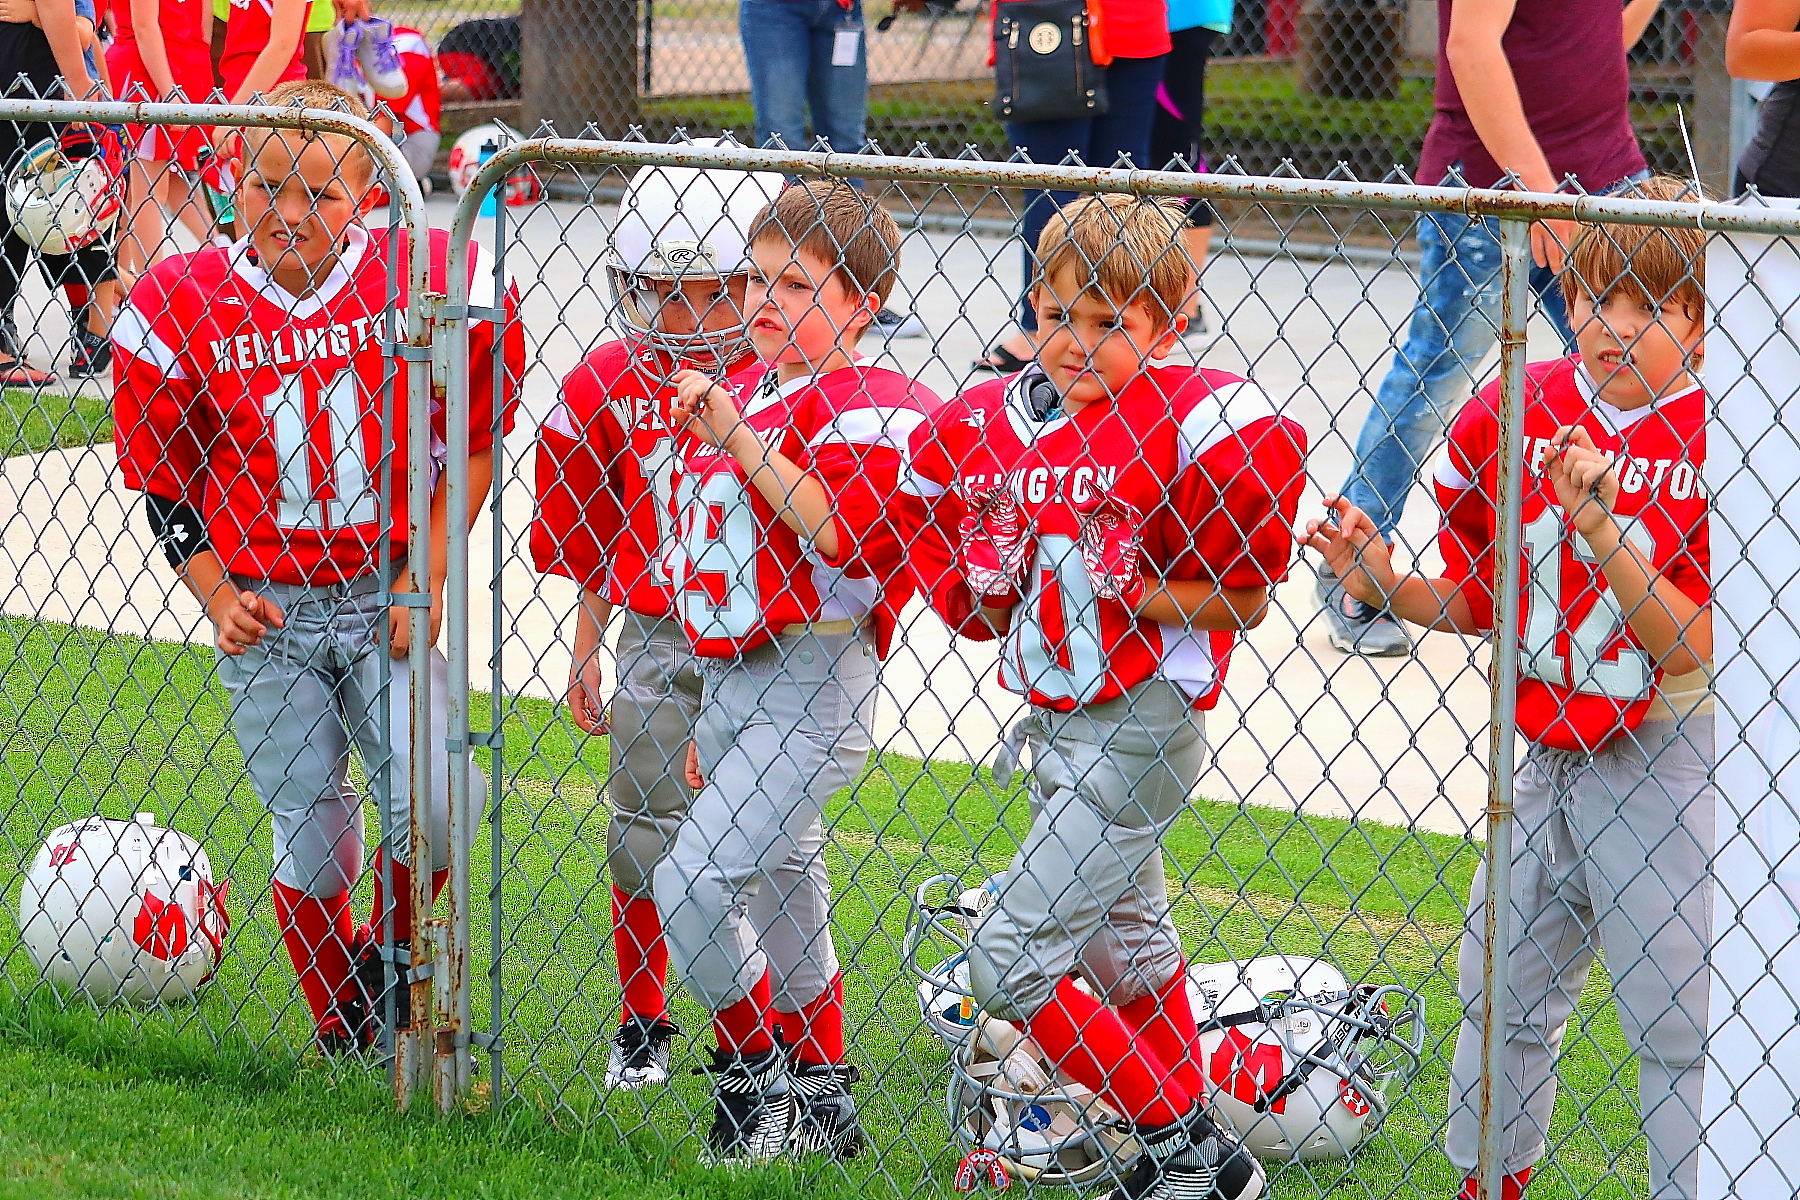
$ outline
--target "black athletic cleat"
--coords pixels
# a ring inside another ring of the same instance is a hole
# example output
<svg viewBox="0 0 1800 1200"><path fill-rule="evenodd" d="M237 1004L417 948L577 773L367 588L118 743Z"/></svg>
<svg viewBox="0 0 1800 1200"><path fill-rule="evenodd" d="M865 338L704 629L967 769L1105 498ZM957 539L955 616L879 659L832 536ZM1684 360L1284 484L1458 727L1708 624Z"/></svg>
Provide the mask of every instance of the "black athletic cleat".
<svg viewBox="0 0 1800 1200"><path fill-rule="evenodd" d="M1137 1130L1142 1151L1109 1200L1254 1200L1264 1194L1265 1178L1254 1157L1232 1136L1207 1117L1197 1102L1187 1115L1170 1125Z"/></svg>
<svg viewBox="0 0 1800 1200"><path fill-rule="evenodd" d="M379 941L372 938L358 948L354 964L355 999L349 1002L350 1009L362 1004L364 1026L372 1032L368 1040L374 1042L373 1032L382 1027L387 1019L388 977ZM393 989L395 1029L403 1029L411 1027L411 990L404 980L410 970L411 956L410 939L398 939L392 944L396 965L395 984ZM346 1008L346 1002L340 1001L340 1009Z"/></svg>
<svg viewBox="0 0 1800 1200"><path fill-rule="evenodd" d="M709 1073L712 1077L715 1114L708 1136L708 1148L701 1161L707 1165L744 1164L771 1161L785 1152L794 1133L799 1105L787 1071L785 1056L778 1046L758 1055L742 1056L715 1049Z"/></svg>
<svg viewBox="0 0 1800 1200"><path fill-rule="evenodd" d="M789 1066L792 1085L799 1095L799 1117L793 1139L795 1147L801 1151L827 1154L840 1161L853 1157L864 1146L864 1135L859 1123L850 1085L860 1080L858 1068L849 1064L796 1064Z"/></svg>
<svg viewBox="0 0 1800 1200"><path fill-rule="evenodd" d="M613 1037L609 1061L605 1075L605 1087L623 1090L635 1090L664 1083L668 1080L672 1040L681 1030L666 1017L656 1018L628 1015Z"/></svg>
<svg viewBox="0 0 1800 1200"><path fill-rule="evenodd" d="M85 311L76 317L76 323L71 333L71 347L68 374L72 377L90 377L103 374L110 368L112 355L110 340L106 335L93 333L87 326Z"/></svg>

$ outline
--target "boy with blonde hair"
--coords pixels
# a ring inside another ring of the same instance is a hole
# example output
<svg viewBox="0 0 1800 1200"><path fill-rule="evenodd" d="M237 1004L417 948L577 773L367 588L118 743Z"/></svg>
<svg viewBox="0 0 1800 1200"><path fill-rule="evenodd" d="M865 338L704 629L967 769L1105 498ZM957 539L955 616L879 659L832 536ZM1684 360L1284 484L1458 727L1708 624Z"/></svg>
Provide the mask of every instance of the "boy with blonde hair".
<svg viewBox="0 0 1800 1200"><path fill-rule="evenodd" d="M1694 228L1602 225L1587 230L1573 248L1562 282L1579 353L1527 366L1523 421L1526 452L1520 580L1518 731L1531 744L1515 778L1510 983L1504 1007L1506 1072L1495 1093L1504 1132L1504 1200L1516 1200L1542 1154L1555 1100L1555 1065L1565 1028L1597 952L1604 947L1620 1024L1636 1058L1652 1200L1688 1200L1697 1188L1703 1043L1707 1027L1713 732L1708 674L1712 650L1706 498L1701 481L1707 401L1696 373L1705 321L1702 232ZM1491 632L1500 444L1497 381L1461 409L1435 471L1445 574L1397 576L1371 518L1341 498L1330 498L1334 519L1309 521L1302 540L1321 552L1352 595L1425 628L1476 634ZM1446 1152L1467 1177L1461 1196L1476 1196L1485 872L1476 871L1457 968L1464 1015L1453 1062ZM1680 181L1655 179L1637 193L1653 200L1691 195Z"/></svg>
<svg viewBox="0 0 1800 1200"><path fill-rule="evenodd" d="M1002 639L1000 683L1029 700L1031 712L1010 734L995 776L1004 784L1020 749L1030 746L1032 825L975 933L969 957L972 992L986 1013L1022 1028L1064 1074L1097 1093L1132 1126L1142 1151L1113 1193L1115 1200L1250 1200L1263 1192L1262 1171L1229 1131L1210 1120L1181 946L1170 918L1161 840L1196 786L1205 754L1203 714L1217 702L1233 641L1264 618L1271 585L1284 575L1301 480L1304 435L1255 384L1222 371L1158 366L1182 332L1194 276L1181 246L1182 218L1173 207L1120 194L1082 199L1053 217L1036 248L1042 273L1030 296L1047 336L1024 371L968 390L911 439L900 510L919 582L950 627L973 640Z"/></svg>
<svg viewBox="0 0 1800 1200"><path fill-rule="evenodd" d="M437 479L428 516L430 576L414 578L407 559L406 399L383 339L393 304L405 305L407 242L361 223L375 203L372 157L348 137L302 130L252 129L233 139L244 240L163 259L140 278L114 325L116 444L124 483L145 493L151 532L214 626L218 672L251 788L271 814L275 916L322 1049L338 1054L371 1044L384 1007L382 942L410 947L413 868L429 869L434 897L447 870L446 659L434 648L428 657L434 727L420 741L432 755L430 864L415 863L410 836L408 608L390 605L390 593L430 593L432 641L441 616L448 522L475 520L491 478L493 410L510 426L525 355L512 292L482 302L506 305L508 325L474 322L470 332L469 510L446 510L443 410L432 417ZM349 896L363 872L362 799L347 772L353 746L371 780L387 779L370 923L353 926ZM276 88L267 99L368 115L359 101L326 84L301 82ZM448 235L431 232L431 287L443 290ZM493 278L491 260L478 251L468 268L477 286ZM396 994L398 1024L411 1025L406 987ZM495 355L507 366L501 390L493 385ZM478 812L485 786L478 770L472 780Z"/></svg>

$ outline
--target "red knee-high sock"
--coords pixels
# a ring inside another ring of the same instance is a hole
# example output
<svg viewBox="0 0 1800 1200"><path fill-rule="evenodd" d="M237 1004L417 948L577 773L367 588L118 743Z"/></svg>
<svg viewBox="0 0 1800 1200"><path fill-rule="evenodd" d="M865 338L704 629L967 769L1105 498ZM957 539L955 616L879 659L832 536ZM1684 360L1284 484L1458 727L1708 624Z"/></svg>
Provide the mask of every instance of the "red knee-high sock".
<svg viewBox="0 0 1800 1200"><path fill-rule="evenodd" d="M273 888L274 905L282 940L317 1028L331 1012L335 999L350 978L352 922L348 892L321 900L275 881Z"/></svg>
<svg viewBox="0 0 1800 1200"><path fill-rule="evenodd" d="M1160 991L1120 1006L1118 1010L1120 1017L1142 1041L1146 1041L1169 1070L1170 1077L1192 1096L1203 1095L1204 1076L1199 1057L1199 1038L1188 995L1186 974L1184 968Z"/></svg>
<svg viewBox="0 0 1800 1200"><path fill-rule="evenodd" d="M1151 1127L1169 1124L1190 1111L1194 1095L1180 1085L1147 1042L1136 1037L1117 1013L1080 990L1066 977L1058 983L1053 999L1023 1024L1023 1028L1061 1071L1102 1096L1130 1122Z"/></svg>
<svg viewBox="0 0 1800 1200"><path fill-rule="evenodd" d="M72 311L79 315L84 311L90 300L91 295L90 288L83 284L68 283L63 285L65 294Z"/></svg>
<svg viewBox="0 0 1800 1200"><path fill-rule="evenodd" d="M793 1013L775 1010L774 1015L786 1044L800 1062L812 1064L834 1064L842 1062L844 1057L843 1030L844 1017L841 972L834 976L819 996Z"/></svg>
<svg viewBox="0 0 1800 1200"><path fill-rule="evenodd" d="M392 890L392 936L396 939L410 938L413 917L411 875L409 866L387 858L384 849L377 849L371 867L374 882L369 929L372 935L379 936L383 916L389 901L383 885L384 862ZM447 880L448 870L435 870L431 877L431 895L434 902Z"/></svg>
<svg viewBox="0 0 1800 1200"><path fill-rule="evenodd" d="M618 973L623 991L623 1017L662 1018L666 1016L665 981L669 958L657 908L653 899L646 897L632 897L615 886L612 890L613 937Z"/></svg>
<svg viewBox="0 0 1800 1200"><path fill-rule="evenodd" d="M764 1053L774 1045L767 1018L771 1007L771 990L766 972L746 997L714 1014L714 1032L720 1049L730 1053L748 1056Z"/></svg>

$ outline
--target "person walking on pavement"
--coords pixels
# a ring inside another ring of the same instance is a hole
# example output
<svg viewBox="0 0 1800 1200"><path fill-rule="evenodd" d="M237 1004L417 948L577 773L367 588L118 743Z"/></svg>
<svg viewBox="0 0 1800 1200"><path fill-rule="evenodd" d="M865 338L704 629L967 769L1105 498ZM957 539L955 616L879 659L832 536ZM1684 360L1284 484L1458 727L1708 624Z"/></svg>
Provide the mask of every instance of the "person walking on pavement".
<svg viewBox="0 0 1800 1200"><path fill-rule="evenodd" d="M1551 193L1571 184L1589 192L1611 192L1648 176L1630 120L1626 53L1641 35L1661 0L1447 0L1438 0L1439 40L1434 116L1425 136L1417 179L1488 189L1511 175L1526 191ZM1380 536L1390 545L1418 473L1443 433L1448 415L1472 391L1474 370L1496 343L1501 302L1498 220L1446 215L1423 217L1418 223L1420 293L1400 346L1365 419L1342 496L1371 517ZM1316 591L1331 645L1347 653L1386 657L1409 652L1408 636L1390 614L1347 594L1329 568L1321 568ZM1569 221L1542 221L1531 228L1532 286L1567 347L1574 345L1555 280L1576 227Z"/></svg>

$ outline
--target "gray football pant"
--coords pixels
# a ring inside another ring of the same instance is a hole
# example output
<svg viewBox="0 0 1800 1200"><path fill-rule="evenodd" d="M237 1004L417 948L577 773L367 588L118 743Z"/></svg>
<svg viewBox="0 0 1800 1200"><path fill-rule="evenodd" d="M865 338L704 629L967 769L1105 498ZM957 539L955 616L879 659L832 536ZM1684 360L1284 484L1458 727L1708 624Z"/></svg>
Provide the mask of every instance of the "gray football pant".
<svg viewBox="0 0 1800 1200"><path fill-rule="evenodd" d="M693 998L709 1011L719 1011L744 998L767 971L777 1008L793 1012L819 996L839 970L829 927L829 882L823 858L822 810L832 796L855 781L869 760L877 670L871 637L861 633L782 636L736 659L703 661L704 697L694 736L704 783L676 834L675 845L654 871L654 891L672 961Z"/></svg>
<svg viewBox="0 0 1800 1200"><path fill-rule="evenodd" d="M702 683L693 653L680 624L624 611L615 651L617 682L610 704L610 766L607 785L613 809L607 832L607 865L613 886L631 897L650 897L652 872L674 841L675 832L687 812L691 794L684 779L685 756L701 706Z"/></svg>
<svg viewBox="0 0 1800 1200"><path fill-rule="evenodd" d="M1505 1010L1507 1081L1497 1092L1507 1174L1532 1166L1543 1154L1555 1098L1555 1066L1564 1034L1597 950L1604 949L1619 1023L1639 1066L1639 1102L1648 1149L1650 1200L1693 1200L1697 1185L1701 1090L1709 981L1706 963L1711 927L1710 863L1715 801L1709 777L1714 755L1712 716L1646 723L1592 755L1532 747L1516 773L1509 994ZM1459 992L1464 1012L1453 1059L1446 1151L1454 1166L1471 1173L1477 1164L1481 1054L1480 1007L1485 871L1477 869L1458 958Z"/></svg>
<svg viewBox="0 0 1800 1200"><path fill-rule="evenodd" d="M1160 840L1192 795L1206 752L1202 717L1176 685L1153 679L1113 701L1064 714L1037 708L1022 723L1031 758L1030 800L1033 824L1007 871L995 902L977 928L969 958L972 994L985 1012L1006 1020L1028 1020L1049 1002L1058 982L1077 967L1108 1005L1121 1005L1162 990L1182 969L1182 950L1172 921Z"/></svg>
<svg viewBox="0 0 1800 1200"><path fill-rule="evenodd" d="M270 628L260 643L239 656L216 655L218 677L228 693L232 729L254 792L270 813L275 880L317 898L339 895L354 886L363 870L362 798L348 781L350 750L355 746L379 803L381 789L374 786L385 763L388 782L382 841L395 861L410 866L410 675L407 661L387 658L376 641L387 613L387 578L370 574L342 585L310 587L233 577L234 584L275 601L285 615L283 628ZM448 792L446 738L447 661L437 649L430 651L431 727L426 744L432 748L430 836L434 871L448 866ZM471 809L484 812L487 781L471 764ZM383 738L384 705L389 729ZM389 682L383 697L384 668Z"/></svg>

